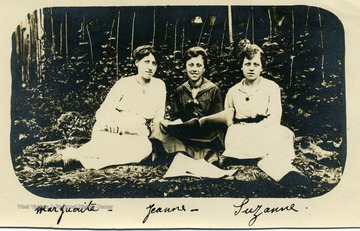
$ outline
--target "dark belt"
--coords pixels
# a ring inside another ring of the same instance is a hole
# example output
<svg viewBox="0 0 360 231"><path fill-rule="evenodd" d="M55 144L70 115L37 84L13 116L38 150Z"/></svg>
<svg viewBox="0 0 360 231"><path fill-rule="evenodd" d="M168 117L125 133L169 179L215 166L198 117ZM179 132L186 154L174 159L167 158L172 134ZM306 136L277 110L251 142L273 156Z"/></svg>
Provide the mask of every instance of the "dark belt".
<svg viewBox="0 0 360 231"><path fill-rule="evenodd" d="M248 123L256 123L260 122L266 118L267 118L267 116L261 115L257 115L256 117L252 118L251 117L247 118L237 119L238 118L233 118L233 123L236 124L243 122Z"/></svg>

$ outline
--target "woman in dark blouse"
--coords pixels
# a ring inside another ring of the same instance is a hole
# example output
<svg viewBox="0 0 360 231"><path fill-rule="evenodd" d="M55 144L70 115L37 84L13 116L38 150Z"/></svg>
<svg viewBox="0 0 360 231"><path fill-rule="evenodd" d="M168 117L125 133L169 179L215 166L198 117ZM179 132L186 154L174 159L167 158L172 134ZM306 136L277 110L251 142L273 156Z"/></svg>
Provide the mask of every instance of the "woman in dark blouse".
<svg viewBox="0 0 360 231"><path fill-rule="evenodd" d="M205 125L200 128L198 122L201 117L211 115L219 112L223 110L223 100L220 89L213 83L204 76L208 63L207 53L202 47L193 47L186 51L184 59L186 70L188 77L188 81L179 86L174 93L174 99L172 117L176 121L162 121L156 129L151 138L160 141L163 150L167 153L185 152L191 157L195 159L200 159L218 152L223 149L223 143L224 131L223 127L213 125L209 126Z"/></svg>

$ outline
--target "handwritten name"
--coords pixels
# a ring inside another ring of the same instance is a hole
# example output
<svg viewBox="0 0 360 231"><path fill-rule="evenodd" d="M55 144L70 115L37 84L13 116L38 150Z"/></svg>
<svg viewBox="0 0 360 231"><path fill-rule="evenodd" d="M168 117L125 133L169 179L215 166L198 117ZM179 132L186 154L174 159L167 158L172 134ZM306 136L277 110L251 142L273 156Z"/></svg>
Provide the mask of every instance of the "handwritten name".
<svg viewBox="0 0 360 231"><path fill-rule="evenodd" d="M143 220L143 223L146 223L151 214L168 213L182 212L186 212L188 211L185 206L185 205L178 206L174 207L156 207L155 204L150 204L146 209L148 210L146 215ZM191 209L190 212L194 212L198 211L198 209Z"/></svg>
<svg viewBox="0 0 360 231"><path fill-rule="evenodd" d="M235 205L233 206L237 209L234 213L235 216L242 214L249 214L253 217L249 220L248 225L251 226L255 223L260 216L264 214L270 214L284 212L288 211L293 212L297 212L299 211L295 208L295 204L293 203L290 205L285 206L281 207L263 207L263 205L258 205L254 207L245 206L251 201L247 198L246 199L245 198L241 204L242 205Z"/></svg>
<svg viewBox="0 0 360 231"><path fill-rule="evenodd" d="M63 205L59 207L58 206L40 205L38 206L33 210L37 213L35 214L49 213L60 213L60 215L57 221L57 223L58 225L61 221L64 214L65 213L80 213L91 212L95 212L99 210L96 205L96 203L93 203L91 200L88 204L84 203L84 205L80 206L68 206L64 204Z"/></svg>

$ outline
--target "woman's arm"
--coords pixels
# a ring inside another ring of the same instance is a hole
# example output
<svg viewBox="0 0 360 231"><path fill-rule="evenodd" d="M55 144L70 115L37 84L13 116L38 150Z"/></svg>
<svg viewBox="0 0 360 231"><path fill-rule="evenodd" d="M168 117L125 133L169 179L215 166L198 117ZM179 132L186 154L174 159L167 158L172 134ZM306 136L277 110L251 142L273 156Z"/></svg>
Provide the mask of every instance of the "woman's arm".
<svg viewBox="0 0 360 231"><path fill-rule="evenodd" d="M234 108L234 102L231 88L226 95L224 104L224 108L226 109L230 108Z"/></svg>
<svg viewBox="0 0 360 231"><path fill-rule="evenodd" d="M161 81L157 90L159 91L159 97L155 103L157 104L156 108L156 113L153 120L154 123L157 123L163 120L164 120L165 113L166 97L166 88L165 83Z"/></svg>
<svg viewBox="0 0 360 231"><path fill-rule="evenodd" d="M179 89L176 89L174 92L172 102L171 119L172 120L176 120L180 118L180 113L181 115L182 111L181 109L183 108L182 106L181 99L179 91Z"/></svg>
<svg viewBox="0 0 360 231"><path fill-rule="evenodd" d="M111 89L107 95L105 99L98 110L97 111L95 115L96 119L96 121L111 121L115 119L117 114L117 107L118 103L122 100L123 94L121 83L120 79Z"/></svg>
<svg viewBox="0 0 360 231"><path fill-rule="evenodd" d="M217 87L215 87L212 103L211 110L206 114L211 115L217 113L223 110L224 109L223 102L223 98L220 89Z"/></svg>
<svg viewBox="0 0 360 231"><path fill-rule="evenodd" d="M269 124L280 124L281 120L282 112L281 98L281 94L280 87L275 83L269 86L268 109L267 111L268 117L262 122Z"/></svg>

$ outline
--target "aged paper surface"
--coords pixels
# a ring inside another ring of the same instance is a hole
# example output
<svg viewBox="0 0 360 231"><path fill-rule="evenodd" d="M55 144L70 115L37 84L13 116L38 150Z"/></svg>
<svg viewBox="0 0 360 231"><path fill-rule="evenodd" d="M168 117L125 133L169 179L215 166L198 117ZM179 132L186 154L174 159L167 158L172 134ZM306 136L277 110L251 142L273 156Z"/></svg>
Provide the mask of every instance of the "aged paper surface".
<svg viewBox="0 0 360 231"><path fill-rule="evenodd" d="M130 229L141 229L202 228L206 229L263 228L331 228L360 227L360 200L359 196L360 184L358 179L360 158L358 153L360 146L358 141L360 133L359 126L359 93L360 81L356 75L359 70L358 57L360 33L358 25L360 18L360 3L353 1L275 1L263 3L259 1L208 1L200 5L209 6L247 6L251 5L258 6L289 6L302 5L322 8L335 14L343 25L345 40L345 65L346 121L346 161L344 171L340 181L331 191L319 196L306 198L287 198L201 197L184 198L186 197L130 198L91 198L87 194L86 198L45 198L29 192L19 181L15 173L11 158L10 146L12 77L11 68L11 55L13 51L12 36L17 26L26 19L27 15L35 10L50 7L59 7L142 6L146 5L157 6L171 5L175 6L200 4L189 1L174 2L154 1L150 2L142 1L134 2L126 1L121 3L117 1L48 1L44 2L34 1L26 3L17 0L9 2L2 1L1 15L0 64L1 82L0 87L1 91L0 129L1 133L0 150L2 159L0 179L1 184L0 227L69 228L90 228L109 229L113 228ZM285 207L283 212L255 212L256 209ZM83 208L76 211L62 212L60 208L64 205ZM36 212L42 206L54 208L41 213ZM239 211L241 204L248 209Z"/></svg>

